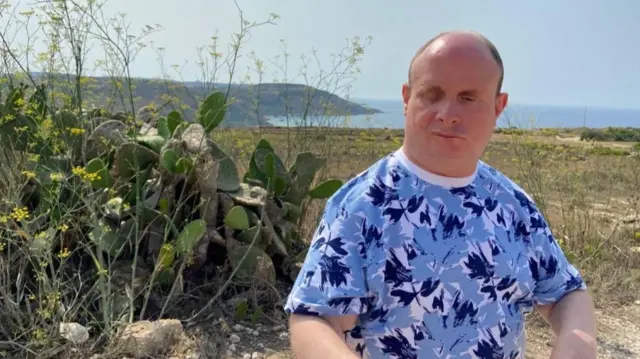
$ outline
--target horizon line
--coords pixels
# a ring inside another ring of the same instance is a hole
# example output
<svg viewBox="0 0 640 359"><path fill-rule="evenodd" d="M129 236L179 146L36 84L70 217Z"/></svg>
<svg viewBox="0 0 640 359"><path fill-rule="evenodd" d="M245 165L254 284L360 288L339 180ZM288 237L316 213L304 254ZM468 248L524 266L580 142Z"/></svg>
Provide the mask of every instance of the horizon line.
<svg viewBox="0 0 640 359"><path fill-rule="evenodd" d="M523 106L544 107L567 108L573 109L580 108L587 110L595 110L599 109L604 110L623 110L640 111L640 107L627 107L611 105L587 105L570 103L560 104L533 102L526 102L528 101L518 102L510 101L507 106ZM356 96L349 96L348 100L355 102L362 100L376 101L395 102L402 102L401 98L365 96L360 95Z"/></svg>
<svg viewBox="0 0 640 359"><path fill-rule="evenodd" d="M593 105L569 103L560 104L558 103L544 103L523 101L521 102L510 102L507 106L511 105L516 106L552 107L563 108L581 108L587 111L590 109L615 110L623 110L640 111L640 106L633 107L613 105ZM315 86L303 83L289 82L285 83L276 81L252 83L205 81L198 79L193 80L187 79L176 79L157 77L136 76L132 74L131 79L144 80L156 80L167 81L186 84L187 83L203 83L211 85L233 85L240 86L244 85L249 86L263 84L288 84L293 85L315 87ZM358 100L389 101L395 101L402 102L400 98L391 97L369 96L350 94L346 96L339 96L342 98L354 102ZM107 74L103 75L93 74L86 74L85 77L106 78L114 77ZM36 75L47 74L47 72L39 71L31 71L31 75ZM74 74L61 72L54 72L53 74L74 76Z"/></svg>

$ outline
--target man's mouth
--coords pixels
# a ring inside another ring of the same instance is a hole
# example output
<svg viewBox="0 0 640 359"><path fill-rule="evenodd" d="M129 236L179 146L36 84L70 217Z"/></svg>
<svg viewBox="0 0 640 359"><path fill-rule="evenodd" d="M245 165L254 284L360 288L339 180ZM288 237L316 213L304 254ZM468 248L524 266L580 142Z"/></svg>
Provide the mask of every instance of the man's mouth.
<svg viewBox="0 0 640 359"><path fill-rule="evenodd" d="M448 139L461 139L463 138L457 135L451 134L450 134L439 132L438 132L433 133L437 136Z"/></svg>

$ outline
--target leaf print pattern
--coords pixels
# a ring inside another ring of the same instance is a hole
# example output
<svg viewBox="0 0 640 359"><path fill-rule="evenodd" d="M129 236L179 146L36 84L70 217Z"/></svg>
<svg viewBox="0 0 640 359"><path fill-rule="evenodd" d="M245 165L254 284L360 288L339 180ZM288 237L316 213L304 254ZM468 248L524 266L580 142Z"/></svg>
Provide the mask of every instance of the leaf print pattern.
<svg viewBox="0 0 640 359"><path fill-rule="evenodd" d="M524 356L524 316L537 304L553 303L570 291L587 289L580 273L564 256L544 218L528 195L504 175L481 161L473 181L464 186L448 187L433 183L412 170L396 153L391 153L348 182L329 199L298 277L285 303L287 313L318 316L357 315L359 319L356 326L345 334L346 343L360 358L438 358L518 359Z"/></svg>
<svg viewBox="0 0 640 359"><path fill-rule="evenodd" d="M410 305L415 301L419 305L423 306L420 302L420 297L424 298L428 297L435 292L440 283L438 280L429 280L422 282L420 286L416 288L416 283L410 283L407 289L401 288L396 288L391 291L390 295L397 298L398 303L402 306L406 307ZM425 308L425 311L429 311L429 309Z"/></svg>

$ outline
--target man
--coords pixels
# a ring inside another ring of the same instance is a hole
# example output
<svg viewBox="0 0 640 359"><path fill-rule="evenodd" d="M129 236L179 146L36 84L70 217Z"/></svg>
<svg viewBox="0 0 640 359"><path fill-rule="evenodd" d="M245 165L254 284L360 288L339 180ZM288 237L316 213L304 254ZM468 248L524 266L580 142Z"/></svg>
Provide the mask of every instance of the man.
<svg viewBox="0 0 640 359"><path fill-rule="evenodd" d="M486 38L475 33L455 31L438 35L418 51L410 66L408 82L402 88L406 121L403 148L383 158L343 186L328 202L299 276L284 308L290 313L291 346L298 359L395 358L524 358L524 315L535 307L547 321L557 337L551 359L596 358L594 309L580 273L566 259L533 201L523 190L501 173L479 160L492 135L498 117L507 104L507 94L501 92L503 65L497 50Z"/></svg>

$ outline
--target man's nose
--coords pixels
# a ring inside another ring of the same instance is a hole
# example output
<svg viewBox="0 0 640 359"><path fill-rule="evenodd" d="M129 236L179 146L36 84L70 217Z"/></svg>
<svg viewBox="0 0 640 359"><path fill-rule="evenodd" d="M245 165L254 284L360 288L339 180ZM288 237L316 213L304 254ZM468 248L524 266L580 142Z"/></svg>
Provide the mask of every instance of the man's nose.
<svg viewBox="0 0 640 359"><path fill-rule="evenodd" d="M454 125L460 122L460 118L458 110L456 105L451 103L443 103L440 107L437 113L437 120L444 123L444 124L449 126Z"/></svg>

